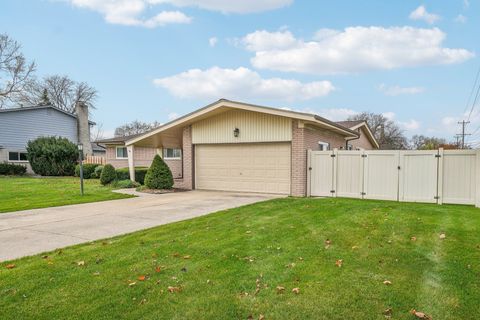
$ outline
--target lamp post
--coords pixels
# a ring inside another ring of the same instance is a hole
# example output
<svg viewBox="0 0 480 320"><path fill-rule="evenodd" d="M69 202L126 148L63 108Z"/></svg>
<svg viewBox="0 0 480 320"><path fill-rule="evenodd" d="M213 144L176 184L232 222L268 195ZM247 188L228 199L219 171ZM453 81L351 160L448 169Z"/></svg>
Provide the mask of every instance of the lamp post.
<svg viewBox="0 0 480 320"><path fill-rule="evenodd" d="M84 189L83 172L83 144L79 143L81 144L78 144L79 157L80 163L79 162L80 168L80 184L81 194L83 197L84 193Z"/></svg>

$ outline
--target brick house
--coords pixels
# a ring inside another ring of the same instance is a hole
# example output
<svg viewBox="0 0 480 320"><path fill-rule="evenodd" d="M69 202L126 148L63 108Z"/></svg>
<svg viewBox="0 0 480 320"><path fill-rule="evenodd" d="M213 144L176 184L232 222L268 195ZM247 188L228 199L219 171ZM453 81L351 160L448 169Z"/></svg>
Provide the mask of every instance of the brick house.
<svg viewBox="0 0 480 320"><path fill-rule="evenodd" d="M307 150L350 149L378 149L378 144L368 126L364 121L333 122L317 115L261 106L221 99L216 102L195 111L143 134L128 137L108 139L99 142L107 146L107 162L117 167L129 167L132 180L135 166L149 166L155 154L161 155L171 169L174 177L175 187L189 189L196 189L274 193L301 196L306 196Z"/></svg>

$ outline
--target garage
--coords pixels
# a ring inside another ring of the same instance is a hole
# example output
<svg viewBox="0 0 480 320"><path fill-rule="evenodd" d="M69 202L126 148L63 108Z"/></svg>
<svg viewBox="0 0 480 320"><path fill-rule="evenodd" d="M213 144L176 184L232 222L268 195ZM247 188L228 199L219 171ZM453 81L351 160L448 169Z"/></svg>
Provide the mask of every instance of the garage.
<svg viewBox="0 0 480 320"><path fill-rule="evenodd" d="M291 168L291 150L290 143L285 142L283 143L257 143L225 144L207 144L195 146L195 184L197 189L270 193L285 194L290 194Z"/></svg>

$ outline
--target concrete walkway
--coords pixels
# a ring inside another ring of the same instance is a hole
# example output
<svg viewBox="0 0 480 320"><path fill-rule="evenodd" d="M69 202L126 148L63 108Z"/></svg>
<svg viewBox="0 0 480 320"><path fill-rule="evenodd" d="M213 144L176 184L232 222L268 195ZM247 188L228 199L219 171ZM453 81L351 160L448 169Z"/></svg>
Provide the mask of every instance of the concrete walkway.
<svg viewBox="0 0 480 320"><path fill-rule="evenodd" d="M67 246L110 237L204 215L209 213L279 197L275 195L202 191L195 191L156 195L140 193L139 198L134 198L93 203L29 210L0 214L0 261L8 260L44 252Z"/></svg>

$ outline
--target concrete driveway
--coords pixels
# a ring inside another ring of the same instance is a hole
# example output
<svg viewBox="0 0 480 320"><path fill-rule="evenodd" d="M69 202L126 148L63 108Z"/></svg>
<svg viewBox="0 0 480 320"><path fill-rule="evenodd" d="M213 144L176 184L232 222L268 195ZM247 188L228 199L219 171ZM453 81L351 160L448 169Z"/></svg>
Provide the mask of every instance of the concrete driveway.
<svg viewBox="0 0 480 320"><path fill-rule="evenodd" d="M158 195L144 194L137 198L126 199L92 203L30 210L0 214L0 261L8 260L44 252L67 246L110 237L200 216L213 212L240 206L279 197L275 195L203 191L193 191Z"/></svg>

